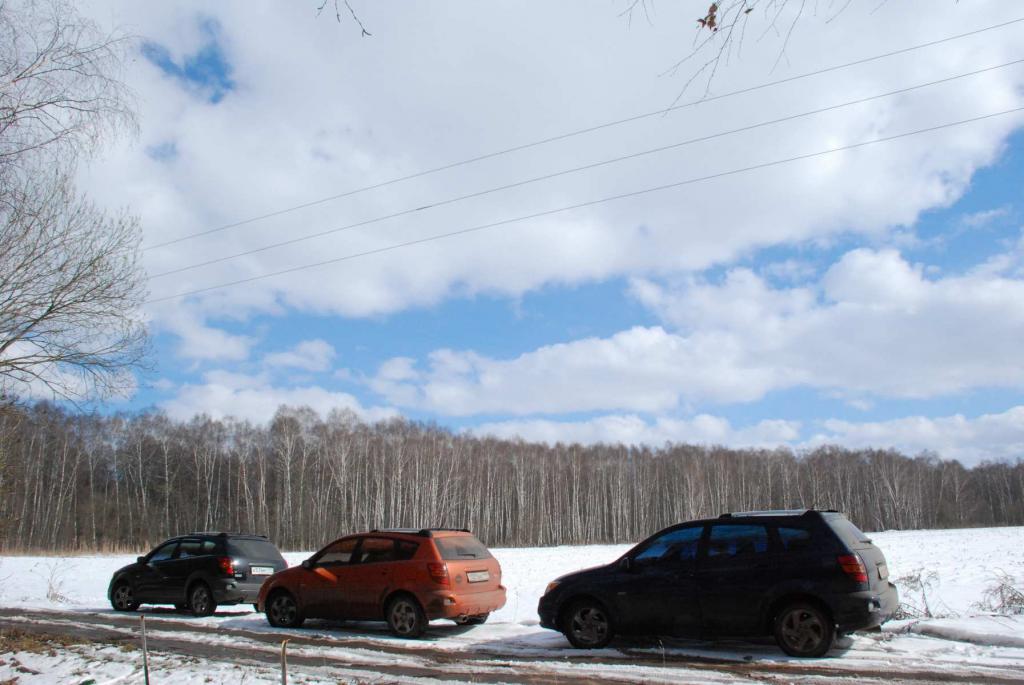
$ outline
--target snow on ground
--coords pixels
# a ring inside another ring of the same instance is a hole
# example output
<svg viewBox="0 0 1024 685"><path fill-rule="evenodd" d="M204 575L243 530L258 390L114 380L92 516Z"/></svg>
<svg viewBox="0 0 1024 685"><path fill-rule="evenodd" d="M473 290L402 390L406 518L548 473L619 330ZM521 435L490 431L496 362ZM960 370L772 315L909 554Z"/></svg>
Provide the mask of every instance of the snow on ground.
<svg viewBox="0 0 1024 685"><path fill-rule="evenodd" d="M888 558L891 579L898 584L902 596L920 615L926 607L932 616L889 622L882 633L857 635L846 639L828 662L839 669L896 668L906 659L949 665L968 664L982 668L1024 668L1024 617L997 616L978 608L998 572L1011 575L1019 588L1024 586L1024 527L958 530L878 532L871 536ZM500 657L562 658L568 646L563 636L537 626L536 605L548 581L564 573L613 561L629 548L628 544L491 550L501 563L509 598L505 607L491 616L487 624L467 630L444 621L435 621L425 641L404 641L391 637L383 623L335 623L311 620L302 634L336 640L356 637L374 644L407 646L411 654L424 647ZM17 607L109 613L106 588L113 570L133 561L135 554L67 557L0 556L0 607ZM741 660L789 661L771 642L708 642L668 640L656 643L641 641L623 648L636 653L666 653ZM247 606L221 608L215 616L199 619L156 610L161 618L201 625L272 633L277 632ZM308 557L307 553L285 553L285 558L293 565ZM346 654L356 662L359 651L346 647ZM243 682L262 682L258 673ZM7 673L0 664L0 681ZM91 657L66 655L68 659Z"/></svg>

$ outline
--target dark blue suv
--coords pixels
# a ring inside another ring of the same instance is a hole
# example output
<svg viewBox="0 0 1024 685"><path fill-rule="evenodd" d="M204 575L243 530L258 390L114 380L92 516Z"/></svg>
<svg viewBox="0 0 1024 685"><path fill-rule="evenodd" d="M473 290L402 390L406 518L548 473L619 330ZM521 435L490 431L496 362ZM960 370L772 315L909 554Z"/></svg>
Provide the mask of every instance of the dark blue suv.
<svg viewBox="0 0 1024 685"><path fill-rule="evenodd" d="M108 590L108 597L114 610L134 611L142 604L172 604L180 611L189 611L198 616L211 615L219 604L255 603L262 583L272 574L287 568L287 564L274 544L263 536L217 532L191 534L168 539L146 555L138 557L136 562L118 570L113 574Z"/></svg>
<svg viewBox="0 0 1024 685"><path fill-rule="evenodd" d="M773 635L784 652L797 657L818 657L828 652L836 634L877 627L895 611L899 602L896 587L888 581L888 569L882 552L842 514L834 511L803 510L731 513L717 518L674 525L646 539L612 564L565 575L550 583L538 606L541 626L562 632L576 648L601 648L616 634L698 637Z"/></svg>

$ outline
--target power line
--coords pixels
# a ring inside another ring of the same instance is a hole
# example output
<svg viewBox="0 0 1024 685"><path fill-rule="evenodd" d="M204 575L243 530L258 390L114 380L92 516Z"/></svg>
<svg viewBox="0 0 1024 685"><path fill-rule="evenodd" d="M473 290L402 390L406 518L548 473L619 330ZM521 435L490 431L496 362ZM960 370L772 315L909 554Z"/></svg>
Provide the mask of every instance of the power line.
<svg viewBox="0 0 1024 685"><path fill-rule="evenodd" d="M544 175L419 206L267 245L261 247L176 268L150 276L152 280L204 267L361 227L474 198L620 162L689 145L823 113L973 76L1014 65L1024 63L1024 58L1013 61L883 93L725 131L694 138Z"/></svg>
<svg viewBox="0 0 1024 685"><path fill-rule="evenodd" d="M391 251L433 241L574 210L725 177L873 145L945 129L1024 111L1024 106L1011 109L874 139L736 169L589 201L585 202L430 236L405 242L277 271L149 300L146 304L151 304L227 288L268 278Z"/></svg>
<svg viewBox="0 0 1024 685"><path fill-rule="evenodd" d="M485 160L620 125L715 101L772 87L938 45L1024 22L1022 17L982 28L861 59L712 96L572 131L503 149L383 181L322 198L176 238L143 248L143 252L160 248L307 208L346 197Z"/></svg>

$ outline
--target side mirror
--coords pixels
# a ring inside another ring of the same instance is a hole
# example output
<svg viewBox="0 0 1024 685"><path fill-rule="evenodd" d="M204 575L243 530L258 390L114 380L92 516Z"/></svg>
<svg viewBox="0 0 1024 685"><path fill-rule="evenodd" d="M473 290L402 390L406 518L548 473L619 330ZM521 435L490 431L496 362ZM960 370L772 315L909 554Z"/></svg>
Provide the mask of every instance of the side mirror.
<svg viewBox="0 0 1024 685"><path fill-rule="evenodd" d="M307 570L311 570L313 567L313 563L311 559L306 559L301 562L302 569L303 568Z"/></svg>
<svg viewBox="0 0 1024 685"><path fill-rule="evenodd" d="M620 560L619 565L620 569L627 572L633 570L633 565L631 557L624 557Z"/></svg>
<svg viewBox="0 0 1024 685"><path fill-rule="evenodd" d="M144 556L138 556L137 559L136 563L141 564L145 564L146 562L146 557Z"/></svg>

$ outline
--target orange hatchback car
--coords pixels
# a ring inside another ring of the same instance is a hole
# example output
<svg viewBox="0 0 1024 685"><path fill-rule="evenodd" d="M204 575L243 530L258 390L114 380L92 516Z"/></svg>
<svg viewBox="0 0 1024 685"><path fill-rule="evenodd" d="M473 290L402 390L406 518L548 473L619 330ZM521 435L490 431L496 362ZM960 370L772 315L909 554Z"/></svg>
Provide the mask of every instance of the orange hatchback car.
<svg viewBox="0 0 1024 685"><path fill-rule="evenodd" d="M267 617L270 624L279 627L299 627L306 618L332 618L358 620L385 620L394 634L404 637L419 637L431 619L446 618L463 625L482 624L491 613L505 605L506 592L501 583L501 567L483 544L466 529L388 529L347 536L331 543L298 566L274 574L265 581L260 590L257 606Z"/></svg>

